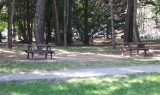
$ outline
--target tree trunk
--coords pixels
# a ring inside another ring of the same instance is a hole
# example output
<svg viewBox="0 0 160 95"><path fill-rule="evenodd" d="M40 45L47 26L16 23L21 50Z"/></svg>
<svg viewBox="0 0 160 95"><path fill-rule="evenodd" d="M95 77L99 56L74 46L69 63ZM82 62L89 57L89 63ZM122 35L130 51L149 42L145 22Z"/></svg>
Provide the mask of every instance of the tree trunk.
<svg viewBox="0 0 160 95"><path fill-rule="evenodd" d="M51 22L49 20L47 23L47 28L48 32L46 34L46 44L48 44L51 40L51 30L52 32L51 26Z"/></svg>
<svg viewBox="0 0 160 95"><path fill-rule="evenodd" d="M2 34L0 30L0 42L2 42Z"/></svg>
<svg viewBox="0 0 160 95"><path fill-rule="evenodd" d="M72 24L73 14L72 10L73 12L72 7L73 9L73 3L74 1L73 0L69 0L69 19L68 24L67 37L67 43L70 44L73 42L72 39L73 35L72 30Z"/></svg>
<svg viewBox="0 0 160 95"><path fill-rule="evenodd" d="M133 20L133 31L135 39L135 41L140 42L139 33L137 27L137 20L136 22L137 14L137 0L134 0L134 7Z"/></svg>
<svg viewBox="0 0 160 95"><path fill-rule="evenodd" d="M110 5L111 9L110 7L111 12L110 10L111 16L111 24L112 36L112 41L113 49L117 48L116 47L115 42L115 36L114 27L114 23L113 10L113 2L114 1L110 0Z"/></svg>
<svg viewBox="0 0 160 95"><path fill-rule="evenodd" d="M12 48L12 28L13 20L14 10L15 0L8 0L8 48Z"/></svg>
<svg viewBox="0 0 160 95"><path fill-rule="evenodd" d="M51 38L52 26L51 28L52 22L52 11L53 9L51 7L52 4L50 3L53 1L49 0L47 2L46 11L47 9L48 13L46 20L45 19L46 23L45 21L47 30L46 33L46 44L48 44L51 40L52 42Z"/></svg>
<svg viewBox="0 0 160 95"><path fill-rule="evenodd" d="M35 16L34 27L34 32L35 36L36 44L43 44L45 42L44 39L44 20L45 6L47 0L39 0L37 1L36 10Z"/></svg>
<svg viewBox="0 0 160 95"><path fill-rule="evenodd" d="M67 46L68 45L67 40L67 30L69 17L69 0L65 0L64 3L64 46Z"/></svg>
<svg viewBox="0 0 160 95"><path fill-rule="evenodd" d="M89 45L89 38L88 31L89 33L88 28L88 0L84 0L84 43L85 45Z"/></svg>
<svg viewBox="0 0 160 95"><path fill-rule="evenodd" d="M58 46L59 45L62 43L60 34L59 25L59 18L57 17L59 17L57 8L57 4L56 0L53 0L52 5L53 8L51 8L55 10L53 10L53 14L55 18L54 18L56 26L55 24L55 42Z"/></svg>
<svg viewBox="0 0 160 95"><path fill-rule="evenodd" d="M128 0L128 6L126 18L125 24L124 35L124 42L133 42L133 14L134 8L133 4L134 6L134 1L132 0Z"/></svg>
<svg viewBox="0 0 160 95"><path fill-rule="evenodd" d="M22 35L24 43L25 42L26 43L28 41L26 31L26 29L25 24L26 26L25 20L21 21L23 20L19 21L19 25L20 29L19 29ZM23 23L23 24L22 25L22 23Z"/></svg>
<svg viewBox="0 0 160 95"><path fill-rule="evenodd" d="M28 39L27 26L27 22L26 18L22 18L23 20L23 25L22 23L23 29L22 27L23 31L21 32L23 32L23 36L25 44L26 43L28 43ZM24 6L25 4L24 9L24 10L28 9L26 7L26 0L24 0Z"/></svg>
<svg viewBox="0 0 160 95"><path fill-rule="evenodd" d="M32 42L32 35L31 26L30 23L31 25L30 14L30 7L29 3L30 5L30 0L27 0L27 25L28 39L28 44L31 44Z"/></svg>

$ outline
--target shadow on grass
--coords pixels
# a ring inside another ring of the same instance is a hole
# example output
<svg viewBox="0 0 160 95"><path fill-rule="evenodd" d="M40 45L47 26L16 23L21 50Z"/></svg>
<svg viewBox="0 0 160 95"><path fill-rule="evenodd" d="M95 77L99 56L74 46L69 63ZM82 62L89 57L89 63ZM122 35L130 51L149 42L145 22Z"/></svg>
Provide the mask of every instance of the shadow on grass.
<svg viewBox="0 0 160 95"><path fill-rule="evenodd" d="M160 90L160 81L159 83L160 75L158 74L148 74L150 75L145 74L144 75L140 75L124 76L114 76L106 77L78 79L60 80L41 80L35 81L37 80L31 81L26 81L10 82L0 83L0 95L157 95L160 93L159 88Z"/></svg>
<svg viewBox="0 0 160 95"><path fill-rule="evenodd" d="M62 70L73 69L77 69L94 68L103 68L107 67L124 66L130 66L147 65L151 64L154 65L159 65L160 63L160 61L158 60L134 60L128 59L130 60L121 60L105 61L101 61L85 62L68 61L66 61L44 62L0 62L0 73L15 73L26 72L43 71L49 71Z"/></svg>

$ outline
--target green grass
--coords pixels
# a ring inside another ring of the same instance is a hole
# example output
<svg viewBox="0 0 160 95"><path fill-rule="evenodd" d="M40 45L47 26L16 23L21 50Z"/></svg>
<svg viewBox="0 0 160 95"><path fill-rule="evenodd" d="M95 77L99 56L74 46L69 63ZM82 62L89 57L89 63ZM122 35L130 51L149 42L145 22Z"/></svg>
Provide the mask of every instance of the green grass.
<svg viewBox="0 0 160 95"><path fill-rule="evenodd" d="M117 52L120 50L114 49L110 46L69 46L67 47L59 46L54 48L59 49L60 49L73 52L85 52L96 53L105 54L103 53L108 54L112 54Z"/></svg>
<svg viewBox="0 0 160 95"><path fill-rule="evenodd" d="M0 62L0 73L13 73L26 72L41 71L45 71L43 72L47 71L67 69L75 69L92 68L108 67L119 66L128 66L139 65L143 65L154 64L152 65L160 64L160 61L156 60L145 60L131 59L127 59L125 60L120 60L106 61L102 61L86 62L82 62L66 61L49 62Z"/></svg>
<svg viewBox="0 0 160 95"><path fill-rule="evenodd" d="M85 78L77 79L78 78L63 80L40 80L22 81L4 82L0 82L0 95L159 95L160 91L160 74L136 74L138 75L120 76L113 76Z"/></svg>

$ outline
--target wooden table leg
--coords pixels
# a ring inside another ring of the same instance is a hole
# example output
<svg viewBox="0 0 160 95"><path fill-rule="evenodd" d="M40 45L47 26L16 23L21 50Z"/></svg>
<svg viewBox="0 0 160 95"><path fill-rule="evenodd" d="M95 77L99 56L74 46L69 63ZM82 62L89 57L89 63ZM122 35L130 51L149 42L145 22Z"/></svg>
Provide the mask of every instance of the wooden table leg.
<svg viewBox="0 0 160 95"><path fill-rule="evenodd" d="M27 53L27 59L29 59L29 53Z"/></svg>
<svg viewBox="0 0 160 95"><path fill-rule="evenodd" d="M146 50L144 50L144 56L148 55L146 54Z"/></svg>
<svg viewBox="0 0 160 95"><path fill-rule="evenodd" d="M45 59L47 59L47 52L45 55Z"/></svg>
<svg viewBox="0 0 160 95"><path fill-rule="evenodd" d="M139 52L139 51L138 49L137 52L137 56Z"/></svg>
<svg viewBox="0 0 160 95"><path fill-rule="evenodd" d="M51 55L51 60L52 58L52 52L50 53Z"/></svg>
<svg viewBox="0 0 160 95"><path fill-rule="evenodd" d="M130 55L132 58L132 50L130 50Z"/></svg>
<svg viewBox="0 0 160 95"><path fill-rule="evenodd" d="M34 60L34 53L32 51L32 60Z"/></svg>

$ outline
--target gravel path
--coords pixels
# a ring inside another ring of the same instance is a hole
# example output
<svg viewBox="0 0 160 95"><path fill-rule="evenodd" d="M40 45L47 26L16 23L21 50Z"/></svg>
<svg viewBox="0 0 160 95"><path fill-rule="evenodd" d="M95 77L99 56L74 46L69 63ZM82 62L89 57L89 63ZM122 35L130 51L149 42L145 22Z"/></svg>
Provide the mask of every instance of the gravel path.
<svg viewBox="0 0 160 95"><path fill-rule="evenodd" d="M75 69L71 70L61 70L57 71L43 72L23 73L25 74L0 74L0 81L11 81L24 80L41 79L60 79L69 78L90 77L100 76L111 75L124 75L129 74L144 73L148 73L155 72L160 73L160 65L148 65L146 66L136 66L120 67L116 67L100 68L85 69L73 70Z"/></svg>

